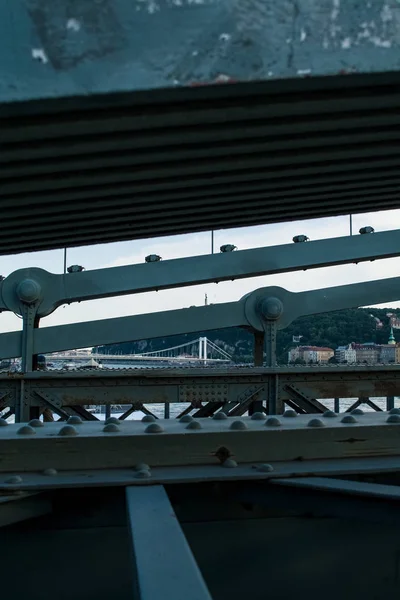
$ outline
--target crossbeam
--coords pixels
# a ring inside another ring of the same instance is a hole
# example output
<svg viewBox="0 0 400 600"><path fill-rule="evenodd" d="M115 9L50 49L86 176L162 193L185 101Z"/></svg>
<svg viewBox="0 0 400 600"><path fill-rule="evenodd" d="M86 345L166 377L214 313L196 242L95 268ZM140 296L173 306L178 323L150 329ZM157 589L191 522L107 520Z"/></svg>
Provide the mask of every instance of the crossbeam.
<svg viewBox="0 0 400 600"><path fill-rule="evenodd" d="M133 551L134 580L135 598L139 600L152 600L164 598L170 598L176 600L212 600L200 571L163 486L152 486L143 488L127 487L126 494L129 527Z"/></svg>
<svg viewBox="0 0 400 600"><path fill-rule="evenodd" d="M13 424L2 427L0 439L0 452L2 459L0 471L0 487L7 482L2 477L1 473L37 473L46 469L55 469L59 471L94 469L132 468L145 464L155 467L203 466L228 467L234 469L236 465L323 459L339 459L363 457L400 457L399 435L400 426L394 415L386 412L372 412L357 416L339 415L332 417L331 412L321 416L300 415L295 418L275 417L256 419L249 417L228 417L224 419L202 418L189 422L170 419L159 419L155 422L125 420L110 426L98 421L83 422L75 425L55 422L45 423L41 427ZM131 481L136 476L132 470Z"/></svg>
<svg viewBox="0 0 400 600"><path fill-rule="evenodd" d="M246 327L258 331L264 331L271 322L276 329L284 329L295 319L301 316L398 300L400 296L400 277L385 279L297 293L293 293L278 287L261 288L245 296L240 301L149 314L94 321L36 329L31 332L33 354L39 354L146 339L234 327ZM0 335L0 359L22 356L23 332L13 332Z"/></svg>
<svg viewBox="0 0 400 600"><path fill-rule="evenodd" d="M44 406L44 400L51 402L59 410L68 407L82 407L88 405L136 405L159 403L215 403L215 408L206 409L198 415L205 416L213 413L219 405L233 403L240 412L245 412L248 401L255 392L262 397L262 392L268 388L271 380L277 380L276 393L279 400L295 406L299 410L299 404L305 412L322 412L326 409L319 401L310 399L350 398L355 397L374 398L400 395L400 365L382 365L377 366L287 367L263 368L232 368L144 369L109 371L105 370L94 374L86 372L34 372L23 375L0 374L0 391L8 398L7 405L14 406L15 399L20 397L22 385L26 401L32 406ZM293 401L293 390L297 391Z"/></svg>
<svg viewBox="0 0 400 600"><path fill-rule="evenodd" d="M17 285L26 279L35 281L40 287L40 300L37 307L37 316L44 316L49 314L62 304L187 286L289 272L400 256L400 229L367 236L348 236L299 244L289 244L211 255L207 255L143 264L63 274L53 274L38 268L22 269L14 272L0 284L0 310L20 313L20 300L16 292Z"/></svg>

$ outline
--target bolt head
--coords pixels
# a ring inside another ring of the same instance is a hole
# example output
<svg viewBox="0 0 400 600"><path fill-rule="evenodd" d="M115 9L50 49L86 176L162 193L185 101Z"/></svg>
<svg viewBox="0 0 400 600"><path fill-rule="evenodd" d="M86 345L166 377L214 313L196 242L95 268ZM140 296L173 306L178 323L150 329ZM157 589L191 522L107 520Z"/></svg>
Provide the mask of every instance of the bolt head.
<svg viewBox="0 0 400 600"><path fill-rule="evenodd" d="M225 412L220 411L216 413L215 413L213 417L214 420L224 420L228 418Z"/></svg>
<svg viewBox="0 0 400 600"><path fill-rule="evenodd" d="M105 425L114 424L114 425L118 425L122 422L120 420L115 417L110 417L105 421Z"/></svg>
<svg viewBox="0 0 400 600"><path fill-rule="evenodd" d="M43 422L38 419L33 419L29 421L28 425L35 428L39 428L44 426Z"/></svg>
<svg viewBox="0 0 400 600"><path fill-rule="evenodd" d="M239 431L243 431L247 429L247 426L245 422L244 421L236 420L235 422L234 420L230 426L230 429L233 430Z"/></svg>
<svg viewBox="0 0 400 600"><path fill-rule="evenodd" d="M251 420L265 420L266 418L265 414L261 412L256 412L251 415Z"/></svg>
<svg viewBox="0 0 400 600"><path fill-rule="evenodd" d="M189 423L193 421L195 419L190 415L184 415L184 416L180 418L180 422L185 423Z"/></svg>
<svg viewBox="0 0 400 600"><path fill-rule="evenodd" d="M347 424L352 424L357 423L357 420L353 415L349 414L347 415L346 415L342 418L341 422Z"/></svg>
<svg viewBox="0 0 400 600"><path fill-rule="evenodd" d="M164 431L163 427L157 423L150 423L145 430L146 433L157 434L155 433L160 433Z"/></svg>
<svg viewBox="0 0 400 600"><path fill-rule="evenodd" d="M398 414L391 414L387 419L387 423L400 423L400 415Z"/></svg>
<svg viewBox="0 0 400 600"><path fill-rule="evenodd" d="M331 410L328 410L323 413L323 417L328 418L334 418L338 416L335 412Z"/></svg>
<svg viewBox="0 0 400 600"><path fill-rule="evenodd" d="M295 410L291 409L287 409L283 414L283 417L290 418L296 418L298 416Z"/></svg>
<svg viewBox="0 0 400 600"><path fill-rule="evenodd" d="M74 426L70 425L66 425L60 429L59 434L61 436L74 436L78 435L78 433Z"/></svg>
<svg viewBox="0 0 400 600"><path fill-rule="evenodd" d="M262 316L267 320L275 320L279 319L283 312L283 305L280 299L274 297L270 297L265 299L261 301L260 309Z"/></svg>
<svg viewBox="0 0 400 600"><path fill-rule="evenodd" d="M142 418L142 422L147 422L152 423L156 421L156 418L152 415L146 415Z"/></svg>
<svg viewBox="0 0 400 600"><path fill-rule="evenodd" d="M316 428L321 427L325 427L325 423L320 419L316 418L312 419L308 422L308 427L312 427Z"/></svg>
<svg viewBox="0 0 400 600"><path fill-rule="evenodd" d="M114 423L109 423L105 425L103 429L103 432L108 433L116 433L120 431L120 429L118 425Z"/></svg>
<svg viewBox="0 0 400 600"><path fill-rule="evenodd" d="M275 417L272 417L268 418L265 424L266 426L271 427L277 427L281 426L281 423L279 419Z"/></svg>
<svg viewBox="0 0 400 600"><path fill-rule="evenodd" d="M230 458L228 458L222 463L222 467L227 468L233 468L237 467L237 462L234 460Z"/></svg>
<svg viewBox="0 0 400 600"><path fill-rule="evenodd" d="M48 468L43 471L43 475L48 476L56 476L58 474L56 469L52 468Z"/></svg>
<svg viewBox="0 0 400 600"><path fill-rule="evenodd" d="M190 421L186 427L186 429L191 430L198 430L202 429L202 426L200 422L195 420Z"/></svg>
<svg viewBox="0 0 400 600"><path fill-rule="evenodd" d="M77 415L72 415L74 416L70 416L67 420L67 424L72 425L79 425L83 424L82 418Z"/></svg>
<svg viewBox="0 0 400 600"><path fill-rule="evenodd" d="M17 434L22 435L34 435L36 432L34 428L29 425L24 425L18 429Z"/></svg>
<svg viewBox="0 0 400 600"><path fill-rule="evenodd" d="M26 279L18 284L16 291L17 295L21 301L27 304L31 304L36 302L40 298L41 292L41 287L39 283L32 279Z"/></svg>

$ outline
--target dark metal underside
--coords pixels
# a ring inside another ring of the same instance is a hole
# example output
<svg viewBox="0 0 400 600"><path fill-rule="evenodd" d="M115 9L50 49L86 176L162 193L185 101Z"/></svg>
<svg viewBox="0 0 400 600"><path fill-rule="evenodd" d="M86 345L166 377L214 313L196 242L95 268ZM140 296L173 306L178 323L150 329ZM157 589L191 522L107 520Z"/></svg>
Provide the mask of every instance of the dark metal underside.
<svg viewBox="0 0 400 600"><path fill-rule="evenodd" d="M163 90L0 105L0 206L2 222L0 253L5 254L242 226L388 209L400 207L400 73L324 77Z"/></svg>

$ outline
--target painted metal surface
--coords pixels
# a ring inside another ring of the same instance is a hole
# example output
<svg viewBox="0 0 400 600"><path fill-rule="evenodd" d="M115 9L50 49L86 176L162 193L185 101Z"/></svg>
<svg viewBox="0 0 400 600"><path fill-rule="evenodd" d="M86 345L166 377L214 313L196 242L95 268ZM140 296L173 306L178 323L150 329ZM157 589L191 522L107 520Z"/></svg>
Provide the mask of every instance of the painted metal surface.
<svg viewBox="0 0 400 600"><path fill-rule="evenodd" d="M400 255L400 230L376 233L372 236L349 236L332 239L320 240L298 245L290 244L211 255L198 256L158 262L151 265L141 264L57 275L38 268L21 269L10 274L4 281L0 282L1 310L9 310L22 315L21 296L21 285L28 280L31 288L35 287L38 295L35 315L42 317L49 314L62 304L186 286L273 274L395 257Z"/></svg>
<svg viewBox="0 0 400 600"><path fill-rule="evenodd" d="M259 419L248 417L207 418L175 420L168 419L116 422L104 424L99 421L81 422L75 424L58 422L44 423L36 420L27 424L8 425L0 427L0 454L2 458L1 469L2 473L20 473L50 469L62 470L128 468L142 463L160 467L190 465L219 465L223 468L235 468L236 464L336 458L334 459L382 456L398 456L400 452L398 441L400 429L400 416L383 412L367 413L360 415L333 415L330 411L323 415L302 415L292 418L262 415Z"/></svg>
<svg viewBox="0 0 400 600"><path fill-rule="evenodd" d="M69 417L79 407L90 405L126 405L128 413L143 410L143 403L149 406L154 403L190 403L193 416L200 417L211 416L222 407L227 414L238 416L247 412L252 401L257 400L261 403L258 410L263 413L264 407L271 414L282 412L269 403L269 392L271 387L280 403L286 403L300 413L321 413L327 410L323 400L335 397L348 398L359 398L350 409L370 403L372 398L389 397L388 408L393 408L390 399L393 395L400 396L400 365L382 365L373 367L358 366L246 368L211 368L140 369L93 372L34 372L24 375L0 374L1 407L18 407L22 394L24 400L25 420L29 419L29 410L33 407L51 407L58 415Z"/></svg>
<svg viewBox="0 0 400 600"><path fill-rule="evenodd" d="M243 297L240 301L141 315L36 329L30 332L31 340L30 351L34 354L45 354L51 352L145 339L199 331L207 331L229 327L246 327L258 331L271 331L266 338L266 347L269 364L275 364L274 352L276 329L283 329L300 316L398 300L400 296L400 278L395 277L380 280L296 293L277 287L260 288ZM0 359L21 356L25 348L23 344L26 334L18 332L4 333L0 338ZM23 302L30 307L24 322L29 318L32 329L32 311L38 307L38 295ZM25 279L21 281L29 292L34 287L34 280ZM29 361L24 359L24 364L29 365Z"/></svg>
<svg viewBox="0 0 400 600"><path fill-rule="evenodd" d="M229 482L272 481L278 484L282 479L289 482L292 478L306 483L311 479L321 479L329 486L330 478L346 478L340 480L345 488L347 482L349 488L356 482L347 478L396 477L400 470L400 456L369 456L352 458L300 460L263 463L258 462L239 464L235 467L225 468L220 465L187 465L175 467L152 467L143 463L128 468L59 470L53 468L38 472L33 471L12 475L8 473L0 473L0 490L4 493L14 494L13 498L18 498L23 491L32 493L55 490L111 488L131 486L176 485L185 485L218 482L222 483Z"/></svg>
<svg viewBox="0 0 400 600"><path fill-rule="evenodd" d="M0 20L5 48L15 57L11 67L7 51L2 54L1 70L4 74L0 91L0 100L4 101L86 94L89 88L92 93L151 88L212 81L222 74L237 80L274 78L336 73L340 71L378 71L399 69L399 40L397 27L400 10L397 3L380 0L361 4L354 0L289 0L278 4L273 0L205 0L176 2L165 0L98 1L95 6L90 0L53 2L49 0L23 0L1 6Z"/></svg>
<svg viewBox="0 0 400 600"><path fill-rule="evenodd" d="M126 496L129 526L133 550L133 563L135 599L140 600L153 600L157 598L172 598L176 600L187 600L188 596L192 600L212 600L202 575L183 532L177 519L165 489L161 486L153 486L148 488L140 489L132 487L127 487Z"/></svg>
<svg viewBox="0 0 400 600"><path fill-rule="evenodd" d="M0 208L3 216L4 230L0 243L1 254L209 230L393 208L399 207L398 150L399 73L379 73L366 75L352 75L219 85L194 89L180 88L95 96L92 76L90 82L91 94L63 100L61 87L52 77L51 86L57 99L32 102L8 102L0 105L0 129L2 141ZM21 219L21 211L33 206L29 219ZM95 72L89 53L85 62ZM41 99L46 95L43 86L38 86ZM107 74L107 93L113 87ZM45 73L48 65L35 65ZM395 56L394 50L386 49L385 54Z"/></svg>

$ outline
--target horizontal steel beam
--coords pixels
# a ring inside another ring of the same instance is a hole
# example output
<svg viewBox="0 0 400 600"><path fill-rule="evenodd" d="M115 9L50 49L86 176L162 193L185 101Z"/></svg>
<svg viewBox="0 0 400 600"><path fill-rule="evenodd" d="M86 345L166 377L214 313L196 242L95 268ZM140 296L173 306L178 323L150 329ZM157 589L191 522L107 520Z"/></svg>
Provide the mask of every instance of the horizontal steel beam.
<svg viewBox="0 0 400 600"><path fill-rule="evenodd" d="M63 304L157 290L273 274L394 257L400 255L400 229L367 236L349 236L298 244L290 244L232 252L170 260L147 264L141 264L60 275L49 273L41 269L34 268L18 270L5 279L0 288L2 300L1 309L20 312L20 300L16 293L17 284L25 279L34 279L41 287L41 296L37 315L42 316L50 313Z"/></svg>
<svg viewBox="0 0 400 600"><path fill-rule="evenodd" d="M349 458L304 460L270 462L268 468L262 463L239 463L236 467L226 468L219 465L198 465L167 467L160 467L140 464L136 467L93 469L83 468L75 470L51 470L51 477L48 472L40 472L36 470L21 472L19 483L11 481L9 475L0 473L0 490L5 492L19 490L39 491L43 490L91 488L126 486L144 486L162 484L173 484L207 482L252 481L273 480L276 484L280 479L314 477L320 478L364 475L369 476L400 473L400 457L382 456ZM54 463L60 462L60 456L57 452ZM147 470L147 476L143 476L142 470Z"/></svg>
<svg viewBox="0 0 400 600"><path fill-rule="evenodd" d="M301 398L315 399L348 398L354 397L374 398L400 395L400 365L375 367L344 367L272 368L256 368L158 369L145 369L88 372L35 372L24 375L0 374L0 390L6 397L5 405L14 406L15 398L19 398L22 381L25 396L33 407L42 405L42 398L50 398L59 407L94 405L135 405L157 403L241 403L245 406L254 391L267 389L271 379L277 375L277 395L280 400L289 403L293 401L293 388L297 391L294 403L303 407L306 412L322 412L325 407L315 400L302 403Z"/></svg>
<svg viewBox="0 0 400 600"><path fill-rule="evenodd" d="M126 500L128 516L128 522L133 552L133 574L135 594L135 600L152 600L164 598L169 598L175 600L212 600L199 568L175 514L166 492L161 485L141 488L130 487L126 488Z"/></svg>
<svg viewBox="0 0 400 600"><path fill-rule="evenodd" d="M262 332L269 317L268 308L271 299L274 309L278 307L278 314L273 315L277 329L284 329L295 319L301 316L366 305L400 300L400 277L386 279L297 293L293 293L278 287L261 288L243 297L240 301L126 317L36 329L33 332L33 346L34 354L45 353L117 343L234 327L246 327ZM0 359L21 356L22 332L14 332L0 335Z"/></svg>
<svg viewBox="0 0 400 600"><path fill-rule="evenodd" d="M154 422L127 420L109 426L99 421L83 422L79 424L46 423L37 428L35 422L30 425L12 424L2 427L0 439L1 471L19 473L52 469L60 470L130 468L144 463L153 467L173 467L187 465L219 465L235 468L235 463L242 464L265 463L285 461L385 456L400 456L399 438L400 424L385 412L352 416L349 420L349 415L333 417L329 414L317 417L308 415L301 415L295 418L281 417L254 419L247 417L228 417L224 419L200 418L188 423L172 419L159 419Z"/></svg>

